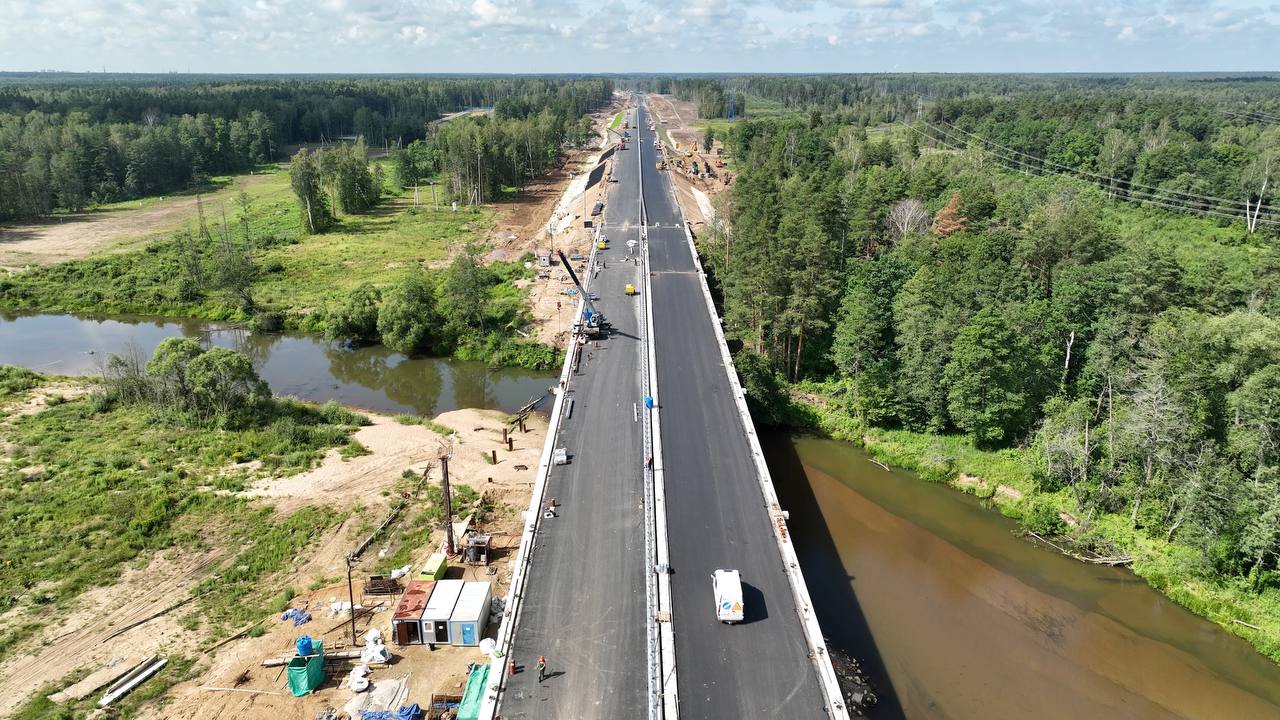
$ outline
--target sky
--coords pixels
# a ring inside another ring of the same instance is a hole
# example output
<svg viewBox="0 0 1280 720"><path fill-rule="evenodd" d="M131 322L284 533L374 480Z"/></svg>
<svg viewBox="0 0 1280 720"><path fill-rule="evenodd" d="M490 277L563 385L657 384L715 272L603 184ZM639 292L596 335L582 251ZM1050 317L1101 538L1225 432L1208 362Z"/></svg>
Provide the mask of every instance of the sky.
<svg viewBox="0 0 1280 720"><path fill-rule="evenodd" d="M1280 70L1280 0L1057 0L416 0L0 0L0 71L24 71L310 73L788 72L1099 72Z"/></svg>

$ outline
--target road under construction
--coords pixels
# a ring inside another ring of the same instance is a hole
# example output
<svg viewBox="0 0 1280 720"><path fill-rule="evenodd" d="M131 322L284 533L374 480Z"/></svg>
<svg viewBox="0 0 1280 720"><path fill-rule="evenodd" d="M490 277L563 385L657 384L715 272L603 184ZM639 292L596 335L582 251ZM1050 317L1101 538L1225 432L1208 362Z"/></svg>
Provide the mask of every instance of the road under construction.
<svg viewBox="0 0 1280 720"><path fill-rule="evenodd" d="M508 718L847 718L789 539L702 273L667 174L658 168L663 152L650 130L642 98L627 113L629 142L614 154L600 241L582 270L587 305L607 318L607 329L597 337L575 335L559 388L526 541L507 615L513 626L505 629L489 716ZM723 567L741 571L745 621L729 626L717 621L710 576ZM539 656L546 656L548 677L540 683L532 669ZM549 461L563 447L566 465Z"/></svg>

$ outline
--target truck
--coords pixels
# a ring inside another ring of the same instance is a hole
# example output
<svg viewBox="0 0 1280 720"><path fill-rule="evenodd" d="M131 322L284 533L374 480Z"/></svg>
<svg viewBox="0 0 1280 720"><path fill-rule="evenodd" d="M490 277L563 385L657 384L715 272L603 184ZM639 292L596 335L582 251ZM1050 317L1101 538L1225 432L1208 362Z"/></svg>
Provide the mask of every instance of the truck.
<svg viewBox="0 0 1280 720"><path fill-rule="evenodd" d="M588 295L563 252L558 250L557 252L562 263L574 285L584 300L583 315L581 321L575 323L573 329L575 333L581 332L585 337L595 339L606 335L610 324L594 304L592 295Z"/></svg>
<svg viewBox="0 0 1280 720"><path fill-rule="evenodd" d="M735 569L717 569L712 573L713 591L715 602L716 619L725 624L733 624L742 622L745 618L742 586L739 571Z"/></svg>

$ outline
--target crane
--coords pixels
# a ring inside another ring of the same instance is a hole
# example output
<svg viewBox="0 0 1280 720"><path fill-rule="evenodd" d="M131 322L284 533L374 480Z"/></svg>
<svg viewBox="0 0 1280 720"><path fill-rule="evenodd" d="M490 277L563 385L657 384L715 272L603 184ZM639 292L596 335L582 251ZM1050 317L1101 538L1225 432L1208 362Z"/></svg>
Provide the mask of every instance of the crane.
<svg viewBox="0 0 1280 720"><path fill-rule="evenodd" d="M608 326L607 321L594 305L591 297L580 282L568 259L561 250L557 250L560 259L580 295L584 301L584 308L582 322L574 327L580 327L586 337L593 338L600 337Z"/></svg>

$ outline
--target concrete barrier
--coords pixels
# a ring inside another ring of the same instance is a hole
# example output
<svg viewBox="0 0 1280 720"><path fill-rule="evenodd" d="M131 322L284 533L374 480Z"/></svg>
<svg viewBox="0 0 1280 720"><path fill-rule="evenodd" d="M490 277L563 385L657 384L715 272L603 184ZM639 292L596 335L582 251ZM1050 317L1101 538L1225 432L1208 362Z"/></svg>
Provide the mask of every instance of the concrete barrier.
<svg viewBox="0 0 1280 720"><path fill-rule="evenodd" d="M571 335L556 392L543 449L528 508L525 512L524 527L514 563L515 569L506 595L502 621L496 638L495 651L490 662L490 683L479 712L480 720L493 720L501 704L501 699L508 676L507 660L511 652L519 617L524 590L528 580L528 570L542 518L542 507L552 462L552 454L556 445L575 354L579 349L577 333ZM589 292L590 272L596 259L597 243L593 241L585 276L582 280L584 288ZM581 318L587 298L583 297L578 300L576 318Z"/></svg>
<svg viewBox="0 0 1280 720"><path fill-rule="evenodd" d="M644 215L643 186L643 130L638 130L637 158L641 166L640 184L643 240L642 244L644 308L644 332L647 374L645 381L647 391L654 401L654 408L647 412L651 426L649 433L652 483L651 517L655 526L655 545L649 572L656 575L657 595L655 613L652 619L657 622L660 677L658 691L661 698L661 715L666 720L676 720L678 716L678 677L676 660L669 566L670 562L666 515L665 476L662 448L660 411L661 403L658 389L653 322L652 290L647 235L647 219Z"/></svg>

